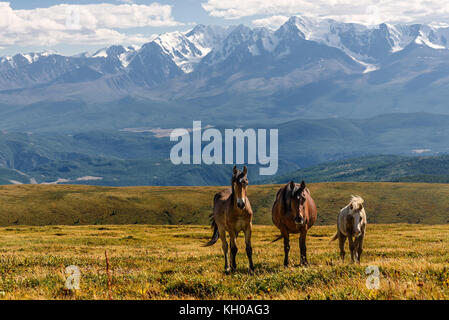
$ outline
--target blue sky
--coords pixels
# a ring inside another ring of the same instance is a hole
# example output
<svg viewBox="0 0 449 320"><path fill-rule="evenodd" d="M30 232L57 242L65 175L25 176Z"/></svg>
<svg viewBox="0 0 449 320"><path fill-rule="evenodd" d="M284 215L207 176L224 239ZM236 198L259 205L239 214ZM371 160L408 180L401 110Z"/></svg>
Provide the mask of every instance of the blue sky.
<svg viewBox="0 0 449 320"><path fill-rule="evenodd" d="M112 44L142 44L149 41L157 34L178 30L183 31L190 29L196 24L217 25L233 25L242 23L251 27L260 26L275 28L284 23L289 16L301 14L321 18L332 18L336 20L374 25L383 22L397 23L432 22L445 23L449 22L449 2L445 0L377 0L334 0L330 2L325 0L160 0L156 2L149 0L105 0L101 1L83 0L42 0L38 1L24 0L5 1L0 0L0 56L26 52L54 50L64 54L74 54L86 51L91 51ZM79 18L77 24L67 24L69 14Z"/></svg>
<svg viewBox="0 0 449 320"><path fill-rule="evenodd" d="M150 36L166 32L177 31L185 31L191 29L195 24L216 25L233 25L242 23L248 25L252 25L251 21L256 17L264 15L255 15L251 17L243 17L236 19L229 19L211 16L202 6L203 0L181 0L183 1L167 0L152 1L144 0L125 1L114 0L110 1L74 0L57 1L53 0L34 1L28 0L16 0L8 2L12 10L34 10L38 8L49 8L63 4L79 6L93 4L101 4L106 3L117 6L129 4L144 5L150 5L154 3L171 6L171 15L175 21L181 24L174 26L152 26L121 28L115 28L111 26L111 30L116 30L125 35L133 35L137 34ZM86 51L93 51L108 45L111 42L103 41L94 44L90 43L70 43L70 41L58 41L58 43L47 45L41 45L34 43L27 43L27 41L11 45L1 43L1 35L0 38L0 56L11 55L21 52L35 52L51 50L70 55L80 53ZM140 44L141 41L126 41L119 41L123 45Z"/></svg>
<svg viewBox="0 0 449 320"><path fill-rule="evenodd" d="M209 16L206 11L202 8L201 3L206 1L196 0L162 0L156 1L140 0L136 0L131 2L137 4L149 4L156 2L163 4L172 5L173 15L177 20L187 23L193 21L205 24L221 24L226 23L226 20ZM128 2L115 0L109 1L105 0L103 1L81 0L67 0L63 1L49 0L38 1L32 0L15 0L11 2L11 7L15 9L33 9L37 7L48 7L64 3L76 5L98 3L107 3L119 5L120 4L125 4ZM157 32L166 30L167 32L169 29L161 28L153 31Z"/></svg>

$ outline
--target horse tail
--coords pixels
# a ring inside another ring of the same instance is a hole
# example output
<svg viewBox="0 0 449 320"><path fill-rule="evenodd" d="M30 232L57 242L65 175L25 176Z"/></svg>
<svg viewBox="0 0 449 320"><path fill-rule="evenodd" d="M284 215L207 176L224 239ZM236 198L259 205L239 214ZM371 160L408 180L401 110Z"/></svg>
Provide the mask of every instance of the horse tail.
<svg viewBox="0 0 449 320"><path fill-rule="evenodd" d="M281 235L277 236L277 238L270 242L273 243L283 238L283 237L282 233Z"/></svg>
<svg viewBox="0 0 449 320"><path fill-rule="evenodd" d="M336 232L329 242L330 244L333 240L334 242L338 237L338 232Z"/></svg>
<svg viewBox="0 0 449 320"><path fill-rule="evenodd" d="M218 226L215 221L213 213L211 213L210 218L211 222L211 226L213 229L213 233L212 237L210 241L203 246L205 247L211 246L213 245L218 241L219 237Z"/></svg>

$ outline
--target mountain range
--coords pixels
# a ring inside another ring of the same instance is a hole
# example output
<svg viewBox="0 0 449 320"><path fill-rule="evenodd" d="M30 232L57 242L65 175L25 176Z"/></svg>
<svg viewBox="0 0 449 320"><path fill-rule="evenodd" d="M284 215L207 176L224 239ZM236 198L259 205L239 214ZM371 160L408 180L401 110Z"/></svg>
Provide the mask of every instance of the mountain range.
<svg viewBox="0 0 449 320"><path fill-rule="evenodd" d="M259 176L257 165L249 166L249 178L252 184L302 178L313 181L380 180L391 181L413 175L414 168L418 168L415 174L429 174L435 176L440 172L445 180L449 172L442 164L448 160L449 142L449 116L420 113L382 115L367 119L295 119L285 123L268 125L264 128L279 128L279 170L276 177ZM173 165L169 158L170 150L174 143L162 132L98 130L72 134L53 132L28 133L8 132L0 133L0 184L21 183L86 184L114 186L153 185L228 185L232 165ZM422 167L405 168L418 156L439 156L439 165L426 165L431 171L420 171ZM398 155L385 159L375 157L368 161L364 158L379 155ZM435 178L424 177L423 181L442 181ZM346 161L343 166L334 165L334 161ZM225 127L215 127L224 134Z"/></svg>
<svg viewBox="0 0 449 320"><path fill-rule="evenodd" d="M223 132L227 128L279 128L279 178L307 176L319 181L335 178L318 173L321 163L378 155L422 156L449 153L449 26L433 24L392 25L384 23L374 27L295 15L277 29L252 28L242 25L225 27L198 25L187 31L161 34L142 46L111 46L95 51L66 56L52 51L0 57L0 183L66 183L112 185L204 185L229 184L229 166L173 166L168 159L171 144L166 133L177 127L191 128L193 120L201 120L204 126L213 127ZM367 168L368 172L384 173L385 177L367 174L350 176L354 179L406 179L392 171ZM251 182L265 182L264 178L254 174L256 167L250 167ZM388 165L397 160L402 169L408 162L401 158L390 158ZM432 170L430 181L443 181L434 177L438 172ZM353 160L364 170L365 161Z"/></svg>
<svg viewBox="0 0 449 320"><path fill-rule="evenodd" d="M74 129L85 126L86 112L90 118L103 117L110 119L108 129L122 129L120 109L126 108L130 117L144 118L148 126L171 126L193 120L213 121L224 124L234 121L238 113L238 124L259 123L268 118L272 121L283 122L293 118L322 118L329 117L364 118L386 113L409 112L426 112L449 114L447 106L449 73L449 26L431 24L393 25L384 23L373 27L352 23L343 23L328 19L314 19L303 16L294 16L276 30L264 28L250 28L243 25L227 27L198 25L186 32L174 32L162 34L140 47L115 45L90 53L66 56L51 52L21 54L0 58L0 118L17 121L0 122L3 127L12 130L24 130L19 117L37 119L40 125L27 130L37 130L62 122L70 115ZM229 111L217 120L216 114L223 109Z"/></svg>

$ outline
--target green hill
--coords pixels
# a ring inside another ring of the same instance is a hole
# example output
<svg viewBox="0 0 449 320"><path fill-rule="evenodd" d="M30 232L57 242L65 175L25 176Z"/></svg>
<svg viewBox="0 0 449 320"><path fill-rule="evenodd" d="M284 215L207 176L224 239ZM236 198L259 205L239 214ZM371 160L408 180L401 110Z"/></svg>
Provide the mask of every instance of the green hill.
<svg viewBox="0 0 449 320"><path fill-rule="evenodd" d="M112 224L209 224L208 217L211 211L213 195L223 187L106 187L65 185L53 186L32 185L0 186L0 226L21 225L69 225ZM318 225L334 224L338 211L347 204L349 197L353 194L361 195L366 200L366 209L369 223L413 223L436 224L449 223L449 185L439 184L396 183L319 183L308 185L318 206ZM279 186L273 185L251 186L249 188L249 196L254 212L254 223L271 225L271 207Z"/></svg>
<svg viewBox="0 0 449 320"><path fill-rule="evenodd" d="M16 181L26 184L33 182L42 183L79 184L111 186L136 186L151 185L155 186L178 185L218 185L228 183L232 165L173 165L169 159L171 143L167 137L157 138L153 133L145 132L136 133L130 132L96 131L71 135L58 133L54 134L46 133L33 134L25 133L0 133L0 184L11 184ZM279 173L287 173L299 168L296 164L279 159ZM249 176L253 182L258 178L258 165L249 165ZM17 170L21 171L23 175L18 174Z"/></svg>
<svg viewBox="0 0 449 320"><path fill-rule="evenodd" d="M449 155L442 155L438 156L415 157L395 156L373 156L326 163L303 169L269 180L268 182L275 183L285 183L291 180L304 180L310 182L341 181L379 181L402 182L418 182L441 183L449 183Z"/></svg>
<svg viewBox="0 0 449 320"><path fill-rule="evenodd" d="M78 184L80 179L83 184L111 186L154 185L219 185L228 183L230 166L216 165L206 166L174 165L169 161L170 150L174 143L166 136L158 136L151 132L145 132L156 128L148 125L126 131L120 131L115 127L99 128L95 131L76 132L72 131L45 132L41 131L23 133L0 131L0 168L19 170L27 175L26 183L32 178L39 183L69 180L68 184ZM400 173L405 170L408 176L415 175L428 175L423 181L449 181L449 170L441 172L430 167L431 173L424 171L411 172L405 165L384 170L381 166L392 166L395 162L404 160L403 156L416 156L420 152L430 155L448 153L449 116L416 113L414 114L389 114L366 119L296 119L282 124L270 123L251 123L252 128L269 128L278 129L279 137L279 165L278 176L284 175L300 168L308 168L326 162L365 156L392 154L401 156L396 158L378 158L373 160L378 167L372 169L376 176L366 170L355 174L345 171L342 177L323 174L318 170L299 171L299 175L309 174L313 181L385 180L390 181L406 176ZM266 176L258 176L258 170L249 169L251 181L265 182ZM227 128L237 128L236 124L225 126L214 123L204 122L202 126L212 125L222 132ZM10 173L0 172L0 182L10 184ZM89 176L102 178L88 181L81 179ZM423 180L419 177L411 178L407 177L408 181ZM189 128L191 124L184 121L181 126ZM359 163L364 166L371 165L363 160ZM443 173L448 177L440 177ZM350 166L359 165L357 162Z"/></svg>

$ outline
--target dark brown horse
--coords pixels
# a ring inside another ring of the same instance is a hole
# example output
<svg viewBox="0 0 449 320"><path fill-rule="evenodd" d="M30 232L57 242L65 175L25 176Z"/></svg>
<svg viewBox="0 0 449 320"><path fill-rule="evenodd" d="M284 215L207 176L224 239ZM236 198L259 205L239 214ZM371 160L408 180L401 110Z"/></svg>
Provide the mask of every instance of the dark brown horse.
<svg viewBox="0 0 449 320"><path fill-rule="evenodd" d="M228 257L228 246L226 238L226 232L228 232L230 237L231 270L236 270L236 263L235 259L238 251L236 240L239 232L243 231L245 235L246 252L248 257L250 271L252 272L254 269L252 258L251 233L252 231L252 218L253 214L247 194L248 181L247 176L247 168L245 165L243 171L239 170L234 166L231 182L231 188L222 191L216 194L214 198L214 207L211 216L212 226L214 230L212 238L205 246L210 246L216 243L219 237L221 239L225 260L225 271L229 272Z"/></svg>
<svg viewBox="0 0 449 320"><path fill-rule="evenodd" d="M275 226L281 231L281 235L272 242L284 238L284 250L285 254L284 261L284 266L288 266L288 255L290 248L289 234L295 234L300 233L299 243L301 259L300 260L301 265L308 265L306 253L306 241L307 231L312 227L316 220L317 216L317 211L315 203L311 196L311 194L304 181L299 185L295 184L293 181L282 187L277 193L276 198L272 208L272 219Z"/></svg>

